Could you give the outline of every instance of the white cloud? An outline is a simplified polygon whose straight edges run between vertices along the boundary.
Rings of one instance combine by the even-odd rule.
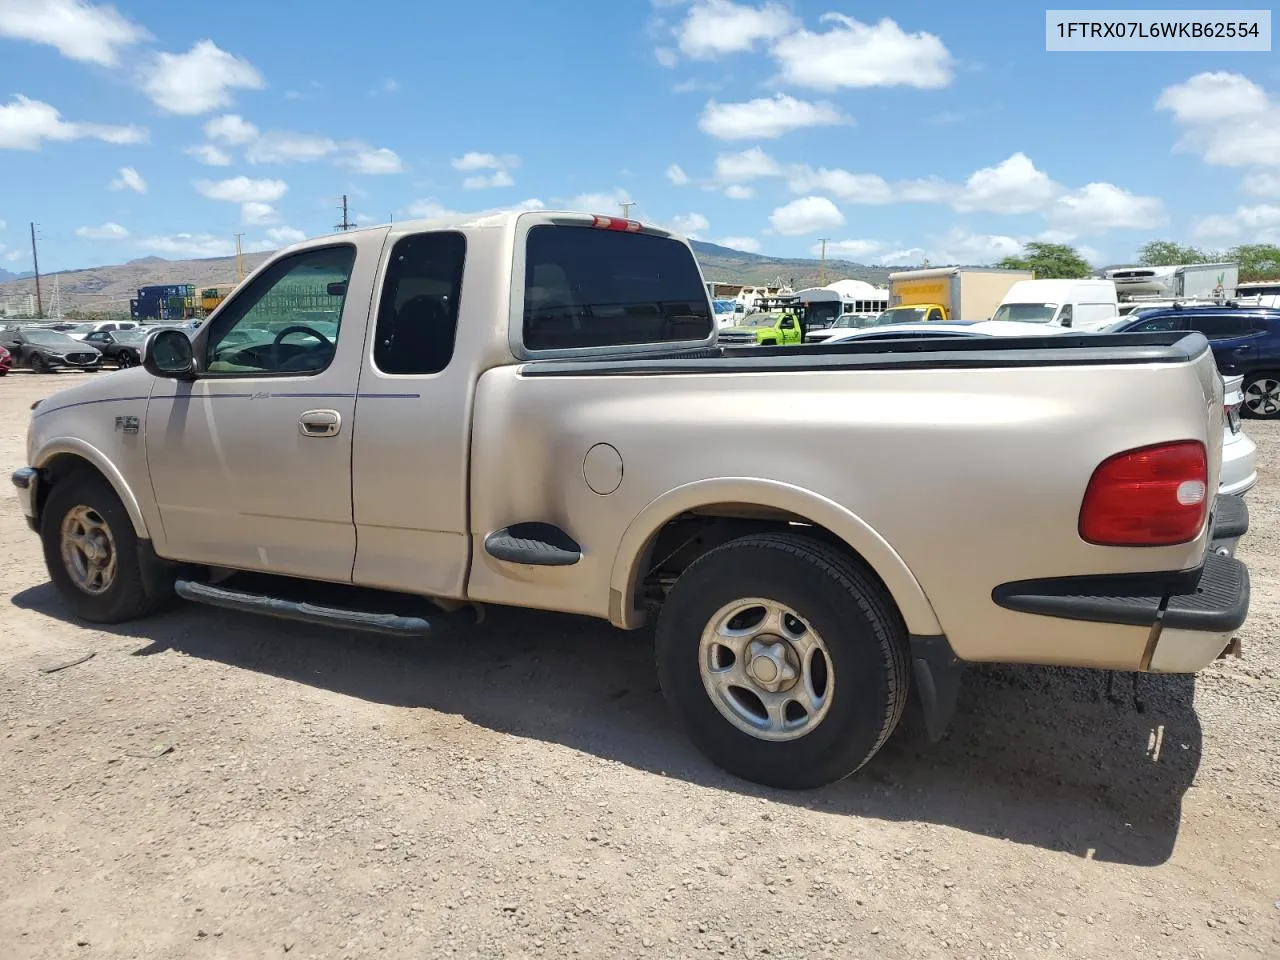
[[[884,244],[879,241],[855,239],[851,240],[831,241],[826,244],[826,254],[828,258],[857,258],[866,257],[883,249]],[[814,256],[819,256],[822,252],[822,243],[817,243],[810,249]]]
[[[682,53],[693,59],[711,59],[726,54],[751,50],[762,41],[769,41],[779,37],[798,25],[797,19],[780,3],[767,3],[759,7],[736,4],[726,0],[700,0],[692,6],[684,20],[674,29],[676,43]]]
[[[306,240],[306,234],[302,231],[289,226],[278,226],[265,231],[267,238],[279,246],[286,246]]]
[[[1155,197],[1136,195],[1109,183],[1092,183],[1058,197],[1048,214],[1051,221],[1063,227],[1092,235],[1114,229],[1145,229],[1161,226],[1167,221],[1161,199]]]
[[[243,176],[217,181],[200,180],[194,184],[200,194],[210,199],[241,204],[254,203],[275,203],[287,192],[288,186],[284,181],[269,179],[253,179]]]
[[[148,188],[146,182],[138,172],[132,167],[120,168],[118,179],[112,180],[109,186],[111,190],[116,191],[128,189],[140,194],[145,194]]]
[[[472,190],[477,189],[500,188],[511,187],[516,182],[506,170],[498,170],[490,175],[478,174],[464,178],[462,185],[464,189]]]
[[[730,184],[724,188],[723,194],[727,198],[737,200],[749,200],[755,197],[755,193],[753,188],[740,184]]]
[[[337,162],[360,173],[368,175],[384,175],[404,172],[405,167],[399,155],[387,148],[375,148],[360,144],[351,146],[353,152],[348,156],[343,157]]]
[[[251,201],[241,204],[242,221],[246,224],[257,225],[275,222],[278,216],[274,207],[269,203],[257,201]]]
[[[789,132],[807,127],[836,125],[849,122],[835,105],[825,102],[812,103],[781,94],[760,98],[746,102],[721,104],[713,100],[707,102],[699,121],[699,128],[711,136],[726,140],[756,138],[775,139]]]
[[[1269,98],[1263,89],[1242,75],[1225,72],[1202,72],[1181,83],[1172,85],[1163,90],[1156,101],[1157,108],[1171,111],[1178,122],[1189,125],[1212,124],[1227,119],[1266,113],[1270,107]]]
[[[759,178],[782,175],[783,170],[779,163],[757,146],[738,153],[717,155],[714,166],[714,175],[718,184],[744,183]]]
[[[185,115],[198,115],[229,105],[233,100],[233,90],[260,90],[266,85],[263,77],[251,63],[220,49],[212,40],[200,40],[185,54],[158,53],[142,88],[157,106],[170,113]]]
[[[507,211],[532,211],[545,209],[545,204],[539,199],[531,198],[509,206],[466,212],[456,211],[444,206],[433,198],[414,201],[401,212],[403,216],[413,219],[428,219],[451,218],[467,216],[476,217]]]
[[[124,17],[111,6],[96,6],[84,0],[3,0],[0,4],[0,36],[54,46],[65,58],[107,67],[117,66],[125,49],[150,38],[150,34],[143,28]]]
[[[905,265],[918,264],[925,260],[936,266],[950,264],[979,265],[992,263],[1005,257],[1019,254],[1024,246],[1023,241],[1011,236],[999,235],[977,234],[956,227],[941,237],[928,237],[926,246],[890,251],[876,258],[879,263],[889,265]]]
[[[710,223],[706,217],[698,213],[690,213],[671,218],[671,227],[675,232],[696,238],[698,234],[708,230]]]
[[[201,144],[186,148],[185,153],[194,157],[203,164],[211,166],[229,166],[232,162],[232,157],[222,149],[212,144]]]
[[[335,153],[339,148],[337,142],[327,137],[284,131],[268,131],[249,144],[245,153],[246,160],[253,164],[281,164],[314,162]]]
[[[1177,148],[1198,153],[1206,163],[1231,167],[1239,166],[1272,167],[1280,166],[1280,105],[1262,88],[1241,74],[1222,72],[1204,72],[1164,89],[1156,101],[1157,108],[1169,111],[1185,131]]]
[[[1249,194],[1262,197],[1280,197],[1280,173],[1261,171],[1246,176],[1242,183],[1242,189]]]
[[[927,89],[946,87],[952,80],[953,61],[950,53],[938,37],[927,32],[907,33],[893,20],[885,17],[872,26],[842,14],[828,13],[819,19],[831,28],[822,34],[801,29],[779,40],[770,51],[781,68],[781,80],[795,85],[826,91],[848,88],[907,86]]]
[[[681,186],[686,185],[689,181],[689,177],[679,165],[673,163],[666,170],[665,175],[668,181],[677,186]]]
[[[721,241],[721,245],[733,249],[750,253],[758,253],[761,249],[761,245],[758,240],[751,237],[726,237]]]
[[[39,150],[44,141],[67,141],[86,138],[92,138],[115,144],[134,144],[147,141],[146,129],[135,126],[120,126],[92,123],[63,121],[58,110],[46,103],[15,94],[11,103],[0,105],[0,149]]]
[[[1059,194],[1059,187],[1023,153],[1018,152],[995,166],[980,169],[971,175],[953,202],[955,209],[961,212],[977,211],[1010,214],[1026,213],[1041,210]]]
[[[519,166],[521,162],[519,156],[513,154],[499,155],[488,153],[472,151],[451,160],[451,164],[454,169],[460,171],[493,170],[508,170]]]
[[[257,139],[260,132],[257,126],[235,114],[226,114],[212,119],[204,123],[203,130],[208,139],[228,145],[241,145],[249,143]]]
[[[228,256],[234,253],[234,243],[227,238],[205,233],[179,233],[166,236],[154,236],[138,241],[138,247],[158,255],[165,255],[184,258],[207,258]]]
[[[655,57],[659,64],[666,68],[673,68],[678,62],[678,57],[676,53],[673,49],[665,47],[659,47],[654,50]]]
[[[1211,239],[1246,239],[1250,242],[1280,243],[1280,205],[1261,204],[1254,206],[1241,206],[1229,215],[1213,215],[1201,218],[1193,224],[1192,231],[1198,238]]]
[[[770,217],[770,223],[774,231],[785,236],[793,236],[813,233],[842,226],[845,220],[838,208],[827,198],[815,196],[806,196],[774,210]]]
[[[95,240],[118,240],[126,238],[130,235],[126,228],[114,222],[107,222],[99,226],[79,226],[75,231],[76,236],[84,239]]]
[[[585,193],[572,198],[565,209],[596,214],[621,215],[621,203],[630,199],[630,195],[619,187],[610,192]]]
[[[887,204],[895,201],[895,193],[890,184],[877,174],[856,174],[840,169],[812,169],[803,165],[792,169],[789,175],[789,186],[795,193],[806,193],[817,191],[829,193],[849,202],[864,204]]]

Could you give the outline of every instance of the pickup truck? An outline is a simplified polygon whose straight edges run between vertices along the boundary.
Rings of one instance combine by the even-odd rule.
[[[656,667],[662,691],[693,741],[714,762],[748,781],[794,789],[822,785],[854,773],[886,742],[913,689],[932,737],[945,733],[965,662],[996,661],[1071,665],[1121,671],[1196,672],[1229,650],[1248,610],[1249,576],[1233,549],[1249,523],[1243,500],[1217,496],[1223,438],[1223,385],[1203,334],[1189,332],[904,340],[759,349],[723,347],[689,242],[659,228],[612,217],[538,211],[400,223],[306,241],[270,257],[194,332],[156,330],[144,343],[143,364],[55,394],[33,407],[25,466],[12,476],[21,508],[41,539],[49,576],[72,613],[91,623],[119,623],[147,615],[175,598],[318,624],[410,636],[460,636],[486,604],[539,608],[600,618],[624,630],[639,629],[656,610]]]
[[[739,346],[748,345],[767,346],[790,345],[802,343],[804,338],[803,328],[797,316],[790,312],[754,314],[736,320],[732,325],[722,328],[719,333],[719,343],[729,346]]]

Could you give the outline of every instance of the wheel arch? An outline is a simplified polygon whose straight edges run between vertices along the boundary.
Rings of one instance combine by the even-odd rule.
[[[82,440],[74,438],[59,438],[43,446],[32,465],[41,471],[43,481],[38,492],[37,511],[41,512],[49,492],[53,486],[75,472],[88,471],[97,473],[111,486],[125,507],[136,535],[143,539],[151,539],[139,502],[123,475],[100,450]]]
[[[756,478],[719,478],[692,482],[673,489],[649,503],[629,524],[618,546],[611,571],[609,618],[614,625],[627,630],[643,625],[645,616],[640,600],[640,589],[655,543],[662,531],[683,515],[699,511],[714,516],[734,516],[733,508],[761,511],[779,523],[804,522],[824,531],[855,555],[879,578],[896,604],[910,634],[937,635],[942,633],[937,617],[922,587],[900,556],[878,532],[847,508],[817,493],[790,484]]]

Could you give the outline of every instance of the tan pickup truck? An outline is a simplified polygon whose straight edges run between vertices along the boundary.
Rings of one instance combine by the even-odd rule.
[[[88,622],[115,623],[146,615],[176,595],[188,600],[333,626],[429,637],[492,604],[559,610],[638,629],[655,609],[657,673],[668,701],[702,751],[730,772],[761,783],[801,789],[855,772],[889,737],[913,688],[935,736],[948,723],[963,662],[1010,661],[1134,671],[1195,672],[1223,654],[1248,612],[1248,571],[1232,554],[1248,522],[1243,500],[1216,497],[1223,436],[1222,382],[1203,336],[1178,333],[888,341],[751,350],[720,347],[704,284],[688,243],[657,228],[614,218],[544,211],[386,225],[308,241],[276,254],[224,301],[198,332],[157,331],[146,341],[143,366],[99,377],[42,401],[32,410],[27,465],[13,475],[21,506],[42,540],[49,573],[71,611]]]

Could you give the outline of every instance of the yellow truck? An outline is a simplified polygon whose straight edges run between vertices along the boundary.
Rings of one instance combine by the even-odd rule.
[[[979,321],[989,319],[1014,283],[1035,278],[1033,271],[975,267],[946,267],[890,273],[889,279],[889,307],[876,324],[935,321]]]

